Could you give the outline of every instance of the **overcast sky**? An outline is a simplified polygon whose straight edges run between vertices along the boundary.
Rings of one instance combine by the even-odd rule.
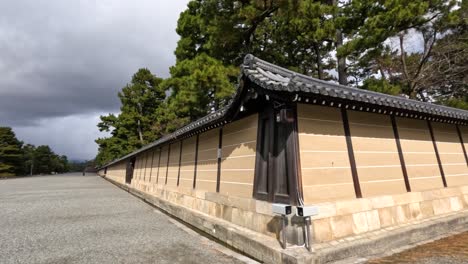
[[[175,63],[174,51],[178,38],[175,30],[178,16],[185,8],[188,0],[165,1],[161,0],[69,0],[17,0],[13,1],[0,1],[0,126],[12,126],[20,140],[36,145],[46,144],[51,146],[55,152],[66,155],[71,159],[91,159],[96,155],[97,147],[93,140],[106,135],[98,132],[96,125],[100,115],[119,112],[118,90],[130,81],[131,76],[138,68],[147,67],[155,74],[162,77],[167,77],[169,67]]]

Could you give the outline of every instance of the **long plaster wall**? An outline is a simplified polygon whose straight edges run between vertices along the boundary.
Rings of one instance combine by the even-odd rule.
[[[120,183],[125,183],[126,167],[126,161],[122,161],[112,165],[113,166],[108,167],[107,170],[106,177],[110,178],[111,179]]]
[[[349,110],[346,111],[349,125],[351,144],[347,144],[344,130],[343,117],[341,109],[314,105],[298,104],[298,128],[301,170],[304,200],[306,204],[314,204],[356,198],[355,187],[353,183],[351,160],[348,150],[351,146],[355,162],[355,167],[359,185],[363,197],[373,197],[382,195],[401,194],[407,192],[404,175],[405,168],[408,178],[410,191],[422,191],[444,188],[442,175],[445,176],[448,187],[468,185],[468,169],[460,138],[455,125],[418,120],[406,118],[395,118],[396,133],[390,116]],[[460,127],[461,138],[468,138],[466,127]],[[396,135],[401,145],[403,159],[400,159]],[[434,143],[429,125],[433,128]],[[440,166],[437,157],[437,152],[440,158]],[[463,141],[466,149],[466,140]]]
[[[177,141],[159,148],[151,149],[136,156],[132,184],[146,191],[155,188],[156,184],[164,188],[186,191],[197,190],[208,192],[217,192],[218,178],[218,151],[221,155],[219,179],[219,192],[226,195],[250,198],[252,197],[255,166],[256,143],[258,115],[255,114],[234,122],[224,125],[222,133],[221,150],[218,150],[220,142],[220,128],[213,129],[192,137]],[[113,179],[123,183],[125,179],[125,161],[109,167],[107,175]],[[119,173],[114,172],[118,168]]]
[[[432,123],[435,141],[449,186],[444,189],[439,166],[430,165],[438,163],[427,121],[396,118],[400,142],[412,192],[406,192],[401,164],[391,120],[388,116],[347,111],[356,167],[363,198],[356,199],[346,138],[343,126],[342,114],[339,109],[308,105],[298,105],[298,122],[301,172],[305,203],[318,205],[320,214],[312,219],[313,239],[318,243],[362,234],[371,231],[419,221],[463,210],[468,208],[468,189],[461,174],[466,174],[466,167],[461,166],[464,157],[461,143],[455,144],[458,137],[456,127]],[[221,170],[219,177],[219,192],[216,192],[218,158],[219,128],[198,135],[198,152],[196,146],[197,136],[140,154],[131,187],[172,203],[200,212],[273,237],[277,237],[279,222],[271,210],[271,204],[252,199],[252,189],[256,142],[257,119],[255,115],[224,126],[222,131]],[[107,177],[120,182],[125,182],[125,162],[108,167]],[[180,164],[179,185],[173,186],[176,181],[165,183],[166,175],[170,177],[173,164]],[[468,129],[460,126],[461,135],[467,149]],[[293,226],[292,232],[303,229]]]
[[[329,108],[312,105],[306,105],[300,104],[297,109],[298,115],[298,133],[299,141],[301,170],[304,201],[310,203],[322,202],[337,199],[347,199],[354,198],[355,196],[346,142],[341,113],[338,108]]]
[[[404,193],[406,189],[402,170],[393,129],[392,126],[390,116],[373,114],[364,112],[348,111],[349,123],[356,165],[357,172],[363,197],[367,197],[380,195]]]
[[[444,173],[448,186],[468,185],[468,172],[467,165],[458,133],[455,125],[451,124],[434,123],[433,125],[434,135],[439,153]]]
[[[250,198],[252,197],[255,168],[256,149],[257,127],[258,124],[257,115],[251,116],[227,125],[223,128],[221,168],[220,181],[220,193],[231,196],[236,196]]]

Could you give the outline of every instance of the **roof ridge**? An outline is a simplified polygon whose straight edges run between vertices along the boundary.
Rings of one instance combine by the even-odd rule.
[[[347,86],[319,79],[299,73],[290,70],[266,61],[252,55],[253,54],[249,54],[244,57],[243,69],[244,73],[251,76],[256,74],[255,71],[274,82],[279,77],[273,78],[268,77],[272,74],[281,75],[283,79],[288,80],[287,84],[282,82],[283,86],[289,86],[294,85],[296,86],[294,90],[305,92],[311,92],[306,89],[297,89],[304,84],[313,86],[317,85],[332,89],[336,89],[343,92],[357,93],[363,95],[373,97],[379,97],[382,99],[393,101],[397,101],[402,104],[407,105],[411,104],[415,106],[416,109],[408,109],[411,110],[418,111],[418,108],[434,108],[435,112],[453,112],[454,114],[460,116],[454,116],[454,118],[458,118],[465,117],[462,119],[468,119],[468,112],[467,110],[426,102],[411,99],[401,96],[395,96],[368,90],[361,89],[354,87]],[[256,80],[265,85],[263,86],[269,86],[268,81],[262,80]],[[268,72],[264,75],[260,70]],[[255,79],[259,77],[254,76],[250,79]]]

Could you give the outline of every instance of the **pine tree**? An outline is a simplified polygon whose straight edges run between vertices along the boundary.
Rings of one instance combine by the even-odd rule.
[[[157,116],[158,122],[164,128],[165,132],[169,132],[187,123],[195,120],[209,113],[217,110],[225,105],[235,91],[235,87],[234,83],[238,76],[239,72],[238,67],[230,66],[225,66],[219,61],[205,54],[201,54],[190,60],[185,60],[178,62],[175,66],[171,68],[171,77],[166,80],[162,83],[162,87],[169,91],[171,95],[166,102],[166,107],[160,109]]]
[[[18,175],[22,173],[22,163],[23,159],[21,147],[22,147],[22,143],[17,139],[13,130],[9,127],[0,127],[0,177],[4,177]]]
[[[96,159],[99,164],[105,163],[130,152],[144,145],[157,139],[161,134],[155,125],[156,116],[156,112],[163,102],[166,96],[164,91],[160,87],[161,79],[155,76],[147,69],[142,68],[138,70],[133,76],[131,82],[122,89],[118,94],[121,104],[121,111],[119,115],[110,114],[106,116],[101,116],[101,121],[98,125],[99,130],[112,133],[110,138],[100,138],[95,141],[99,146],[98,154]]]

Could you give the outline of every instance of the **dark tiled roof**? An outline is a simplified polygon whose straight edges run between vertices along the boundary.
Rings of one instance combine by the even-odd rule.
[[[299,94],[311,97],[318,96],[326,98],[363,103],[381,108],[385,107],[396,110],[409,111],[423,115],[428,115],[433,117],[448,118],[463,121],[468,121],[468,111],[413,100],[402,97],[388,95],[370,91],[339,85],[329,82],[324,81],[294,72],[262,60],[249,54],[245,57],[244,62],[241,68],[241,77],[245,77],[263,89],[275,92],[285,92],[299,95]],[[242,84],[237,90],[233,98],[227,106],[185,126],[140,149],[109,163],[105,167],[136,155],[149,149],[166,143],[176,139],[202,131],[208,130],[230,121],[240,104],[243,87]]]
[[[336,84],[317,79],[288,70],[257,58],[251,55],[247,55],[244,60],[243,69],[243,74],[248,77],[251,81],[263,88],[273,91],[283,91],[293,93],[307,94],[311,96],[318,95],[331,98],[356,102],[365,103],[369,105],[374,105],[380,108],[385,107],[413,112],[436,117],[456,119],[466,121],[468,120],[468,111],[439,105],[417,101],[397,96],[393,96],[380,93]]]

